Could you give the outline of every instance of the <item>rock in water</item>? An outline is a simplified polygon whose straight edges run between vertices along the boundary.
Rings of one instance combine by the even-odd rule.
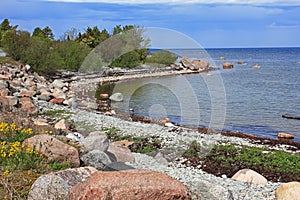
[[[116,93],[112,94],[109,98],[111,100],[117,102],[122,102],[123,100],[123,94],[121,93]]]
[[[167,175],[161,173],[148,170],[135,169],[131,170],[108,172],[95,172],[86,182],[78,184],[73,187],[70,192],[70,200],[74,200],[103,199],[124,199],[137,200],[144,199],[151,200],[158,199],[162,200],[171,199],[179,199],[184,200],[191,199],[188,192],[187,188],[183,184]]]
[[[222,63],[223,69],[229,69],[233,68],[233,64],[229,62],[225,62],[223,65]]]

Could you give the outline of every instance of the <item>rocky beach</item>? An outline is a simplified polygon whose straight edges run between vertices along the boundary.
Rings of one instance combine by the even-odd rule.
[[[101,77],[94,74],[89,75],[78,74],[49,81],[35,73],[30,73],[30,66],[4,64],[0,68],[0,104],[2,119],[14,113],[35,126],[50,127],[56,133],[51,135],[44,134],[36,135],[25,140],[24,145],[30,145],[38,151],[50,158],[70,161],[72,168],[40,176],[33,184],[27,199],[91,199],[101,195],[105,199],[113,198],[134,199],[133,190],[136,199],[152,198],[157,199],[276,199],[275,192],[278,199],[298,199],[295,195],[300,190],[299,182],[286,184],[279,182],[268,181],[265,177],[251,170],[243,169],[232,177],[222,174],[218,176],[208,173],[202,169],[201,163],[197,166],[189,164],[183,154],[188,149],[191,142],[195,141],[202,146],[204,156],[216,145],[228,145],[233,144],[239,146],[261,147],[269,150],[274,149],[291,153],[296,155],[300,153],[299,143],[287,142],[268,143],[266,138],[235,137],[223,135],[217,130],[202,131],[170,124],[145,123],[132,121],[129,115],[121,118],[111,112],[99,112],[96,99],[83,99],[84,96],[77,96],[83,91],[95,87],[102,82],[110,82],[140,78],[146,78],[200,72],[191,69],[183,70],[168,70],[160,72]],[[155,138],[159,140],[159,148],[149,154],[135,153],[130,151],[131,142],[127,140],[115,141],[110,140],[108,132],[113,129],[121,136]],[[49,116],[42,114],[52,111],[59,111],[63,114],[59,116]],[[102,179],[107,182],[96,183]],[[121,177],[127,177],[128,182]],[[98,188],[90,191],[91,187]]]

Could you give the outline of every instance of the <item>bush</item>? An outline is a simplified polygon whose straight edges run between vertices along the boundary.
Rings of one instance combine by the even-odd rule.
[[[177,60],[177,56],[168,51],[164,50],[159,50],[161,51],[158,51],[154,53],[146,59],[146,63],[154,63],[168,65],[172,64]]]

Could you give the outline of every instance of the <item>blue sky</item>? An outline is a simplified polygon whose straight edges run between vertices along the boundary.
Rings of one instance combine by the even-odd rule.
[[[20,29],[32,31],[37,26],[42,28],[49,25],[58,39],[65,31],[74,27],[82,31],[89,26],[97,26],[101,29],[105,28],[110,31],[115,25],[119,24],[123,25],[130,24],[148,27],[155,27],[169,29],[182,33],[193,39],[205,48],[220,47],[274,47],[295,46],[300,47],[300,0],[294,0],[205,0],[188,0],[184,1],[176,0],[1,0],[0,5],[0,20],[8,18],[14,26],[18,24]]]

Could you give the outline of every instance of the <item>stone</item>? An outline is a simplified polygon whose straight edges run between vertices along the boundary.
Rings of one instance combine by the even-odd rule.
[[[66,99],[66,94],[61,90],[56,88],[56,89],[53,90],[53,94],[51,94],[55,97],[53,98],[62,99]]]
[[[191,180],[189,180],[186,184],[186,185],[191,193],[191,197],[192,199],[215,200],[234,200],[233,196],[231,191],[215,183],[212,183],[205,180],[203,180],[199,178],[195,178]]]
[[[88,135],[89,136],[79,141],[79,143],[83,152],[88,152],[94,150],[107,151],[109,145],[109,141],[106,135],[106,134],[103,133],[99,131],[100,132],[96,131],[98,132],[93,132]]]
[[[44,94],[41,94],[37,96],[38,100],[47,101],[48,101],[52,98],[48,95]]]
[[[31,114],[36,114],[38,110],[37,111],[37,107],[33,104],[32,100],[28,97],[23,97],[19,99],[19,102],[21,106],[21,110],[23,110],[27,113],[33,115]]]
[[[134,145],[134,142],[126,140],[118,140],[120,141],[115,141],[114,144],[119,146],[128,147],[132,145],[133,143]]]
[[[122,93],[116,93],[112,94],[109,98],[111,100],[117,102],[122,102],[124,98]]]
[[[48,102],[55,104],[62,105],[65,100],[64,98],[54,98],[52,99]]]
[[[0,96],[4,96],[2,97],[7,96],[8,96],[10,92],[8,89],[0,89]]]
[[[182,200],[190,198],[187,188],[183,184],[167,175],[161,173],[148,170],[135,169],[131,170],[120,171],[110,172],[96,172],[90,176],[86,182],[80,183],[72,187],[70,194],[70,200],[74,200],[103,199],[137,199],[146,199],[150,200],[159,199],[163,200],[168,199],[180,199]]]
[[[134,162],[135,159],[132,153],[129,148],[118,144],[119,143],[110,143],[107,151],[115,155],[117,161],[120,162]]]
[[[40,135],[36,135],[32,137],[26,139],[23,143],[25,146],[29,146],[39,152],[46,156],[49,160],[57,160],[62,163],[63,163],[67,160],[69,160],[72,167],[78,167],[80,164],[79,155],[78,150],[74,147],[64,143],[61,141],[57,139],[52,136],[46,134],[42,134]]]
[[[0,81],[0,89],[4,89],[8,88],[8,84],[7,81],[1,80]]]
[[[70,189],[75,185],[82,182],[86,181],[91,175],[97,171],[94,167],[81,167],[80,168],[76,168],[64,170],[43,175],[38,178],[32,185],[28,195],[28,200],[42,200],[46,199],[61,200],[69,200],[69,195]]]
[[[278,139],[294,139],[294,135],[282,132],[279,132],[278,135]]]
[[[180,62],[181,64],[182,62],[182,65],[186,68],[190,68],[192,65],[191,61],[187,58],[182,58]]]
[[[66,119],[62,119],[54,125],[55,129],[68,130],[70,126],[67,120]]]
[[[36,119],[38,120],[34,120],[34,124],[38,126],[46,126],[50,125],[48,124],[46,119]]]
[[[107,154],[102,151],[98,150],[93,150],[87,153],[82,156],[81,155],[81,159],[86,166],[90,166],[94,167],[98,170],[103,170],[106,166],[107,165],[112,162]]]
[[[114,171],[129,170],[134,169],[134,168],[128,165],[127,165],[123,162],[113,162],[108,164],[107,164],[103,170],[104,171]]]
[[[275,194],[277,200],[298,200],[300,199],[299,194],[300,196],[300,182],[287,182],[289,183],[284,183],[282,184],[276,189]]]
[[[226,58],[224,57],[220,57],[220,60],[226,60]]]
[[[229,62],[226,62],[222,64],[223,68],[226,69],[232,69],[234,65],[233,64]]]
[[[22,97],[33,97],[36,93],[36,91],[24,89],[21,89],[19,96]]]
[[[8,100],[8,105],[10,106],[14,106],[18,105],[18,98],[15,96],[8,96],[4,97]]]
[[[260,69],[261,67],[261,66],[257,64],[251,67],[254,69]]]
[[[252,183],[255,184],[267,184],[268,180],[264,177],[258,173],[250,169],[243,169],[241,170],[240,170],[236,173],[235,173],[231,179],[239,181]]]
[[[100,99],[108,99],[109,97],[109,95],[107,94],[100,94],[99,97],[100,95]]]
[[[74,133],[70,133],[66,135],[67,138],[75,141],[78,141],[84,138],[85,137],[81,134],[77,132],[72,132]]]
[[[99,106],[96,102],[87,102],[87,107],[88,109],[97,110]]]
[[[163,165],[168,166],[169,163],[166,158],[164,158],[163,154],[160,152],[159,152],[154,156],[156,157],[154,157],[157,162]]]
[[[56,81],[55,79],[52,83],[53,87],[61,89],[61,87],[62,89],[65,85],[66,84],[61,81],[56,79]]]
[[[24,70],[25,68],[26,73],[27,72],[31,69],[31,66],[28,64],[26,64]]]
[[[0,80],[11,80],[12,78],[12,74],[7,74],[9,73],[2,75],[1,73],[0,76]]]
[[[209,63],[204,61],[198,60],[193,60],[192,63],[195,67],[196,66],[201,69],[207,69],[209,67]]]
[[[174,127],[175,125],[173,123],[169,122],[167,123],[165,123],[164,126],[167,127]]]

